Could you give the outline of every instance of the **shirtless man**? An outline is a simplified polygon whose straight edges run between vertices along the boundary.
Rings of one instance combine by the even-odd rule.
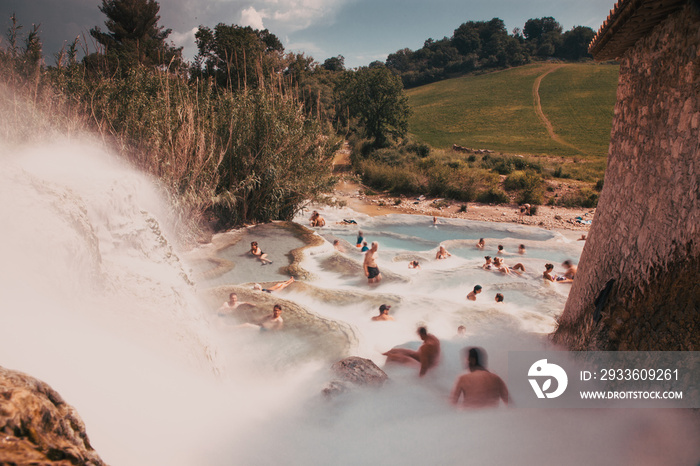
[[[528,215],[529,216],[531,212],[531,208],[530,204],[524,204],[520,206],[519,211],[519,219],[521,223],[524,223],[524,215]]]
[[[462,407],[468,408],[497,407],[499,404],[499,400],[503,400],[504,404],[508,404],[509,397],[507,387],[500,377],[488,371],[485,366],[485,351],[475,347],[464,350],[465,365],[469,368],[469,372],[458,377],[450,397],[452,403],[457,405],[461,396],[463,396]]]
[[[246,305],[255,306],[255,304],[247,302],[239,302],[237,294],[232,292],[229,296],[229,300],[223,303],[218,310],[219,313],[224,313],[227,311],[234,310],[242,305]]]
[[[325,220],[317,211],[313,211],[313,212],[310,218],[310,226],[315,227],[321,227],[325,226]]]
[[[387,362],[412,363],[418,362],[420,365],[419,377],[423,377],[429,369],[437,365],[440,357],[440,341],[433,335],[428,333],[426,327],[422,326],[418,328],[417,332],[423,343],[417,351],[404,348],[394,348],[382,354],[387,355]]]
[[[262,331],[275,331],[280,330],[283,326],[283,320],[281,316],[282,309],[280,304],[275,304],[273,308],[273,313],[265,317],[256,324],[250,323],[245,323],[237,326],[237,328],[256,328]]]
[[[466,297],[466,299],[467,299],[471,301],[476,301],[476,295],[482,292],[482,288],[480,285],[476,285],[471,292],[470,291]]]
[[[562,263],[562,265],[567,269],[565,273],[564,272],[564,277],[569,279],[572,280],[574,279],[577,272],[577,266],[573,264],[571,260],[567,260]]]
[[[394,321],[395,319],[391,316],[389,315],[389,311],[391,307],[391,305],[383,304],[379,307],[379,315],[375,316],[370,319],[373,321]]]
[[[476,248],[480,249],[484,249],[485,245],[485,243],[484,238],[480,238],[478,242],[476,244]]]
[[[378,244],[375,240],[372,244],[370,249],[366,252],[363,264],[364,272],[368,279],[369,284],[376,283],[380,282],[382,278],[377,265],[376,260],[377,253],[378,249]]]

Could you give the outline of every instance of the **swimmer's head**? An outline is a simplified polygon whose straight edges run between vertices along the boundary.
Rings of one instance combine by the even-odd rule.
[[[544,265],[546,266],[545,267],[546,271],[549,271],[553,269],[554,268],[553,264],[549,263],[548,263]]]
[[[277,317],[281,314],[282,310],[282,308],[280,304],[275,304],[273,307],[273,313],[275,317]]]
[[[377,241],[373,241],[371,244],[372,249],[378,249],[378,243]]]
[[[484,257],[487,262],[490,262],[491,260],[491,256],[486,256]]]
[[[422,327],[418,327],[417,332],[421,339],[425,339],[425,338],[427,335],[428,334],[427,329],[425,326],[420,326]]]
[[[459,327],[458,325],[457,331],[459,335],[465,335],[466,333],[466,327],[464,325],[460,325]]]
[[[486,352],[483,348],[477,347],[464,348],[463,353],[465,361],[470,370],[474,370],[475,368],[479,368],[486,369],[487,365],[487,356]]]
[[[237,301],[237,294],[232,292],[229,296],[229,301]]]
[[[482,286],[480,285],[476,285],[475,287],[474,285],[473,291],[476,293],[480,293],[482,289]]]
[[[566,267],[570,267],[572,266],[572,262],[570,260],[566,260],[561,264]]]
[[[501,251],[505,248],[501,245],[498,245],[498,250]]]
[[[501,293],[497,293],[495,297],[495,301],[498,302],[502,302],[504,301],[504,297]]]
[[[383,304],[379,307],[379,310],[380,314],[388,313],[390,308],[391,308],[391,305]]]

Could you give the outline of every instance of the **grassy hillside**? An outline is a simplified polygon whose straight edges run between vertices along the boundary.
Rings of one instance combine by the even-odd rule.
[[[413,114],[410,120],[410,131],[418,139],[436,148],[448,149],[454,144],[470,148],[487,149],[510,154],[527,154],[545,156],[585,158],[588,165],[596,171],[604,167],[609,142],[619,67],[615,65],[538,63],[494,73],[456,78],[412,89],[407,91]],[[536,112],[533,90],[537,78],[550,71],[541,81],[539,91],[542,110],[561,142],[552,138]]]

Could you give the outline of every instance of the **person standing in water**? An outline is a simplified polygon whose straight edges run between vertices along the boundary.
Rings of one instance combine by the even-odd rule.
[[[469,408],[497,407],[501,399],[508,406],[509,396],[506,385],[500,377],[488,371],[485,362],[486,354],[483,349],[472,347],[463,349],[465,365],[470,371],[458,377],[450,397],[452,403],[457,406],[462,397],[462,407]]]
[[[376,261],[378,249],[378,242],[373,241],[371,247],[365,254],[363,265],[364,270],[367,277],[370,284],[375,283],[379,283],[382,278]]]
[[[360,229],[358,232],[356,243],[356,247],[361,248],[364,240],[363,233]]]

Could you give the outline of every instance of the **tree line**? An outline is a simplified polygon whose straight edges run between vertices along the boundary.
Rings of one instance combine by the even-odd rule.
[[[556,58],[566,60],[578,60],[590,57],[586,49],[596,33],[590,28],[579,25],[564,33],[562,26],[552,17],[528,19],[522,30],[516,27],[509,35],[503,21],[497,18],[487,21],[470,21],[462,24],[456,29],[451,37],[445,37],[439,40],[427,39],[422,48],[415,51],[405,48],[389,55],[386,61],[386,66],[399,75],[407,88],[442,80],[455,75],[478,71],[484,71],[527,64],[534,59],[543,59]]]

